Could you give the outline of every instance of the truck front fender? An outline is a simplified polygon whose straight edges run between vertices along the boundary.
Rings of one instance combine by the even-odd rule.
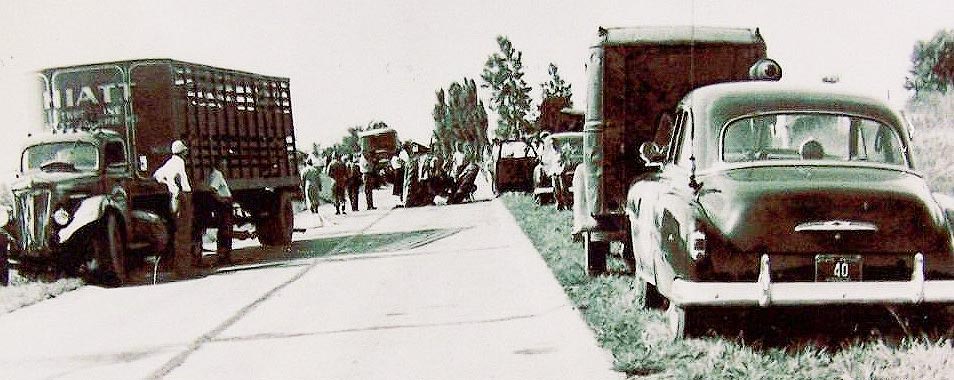
[[[78,230],[99,220],[102,216],[105,210],[107,199],[106,195],[97,195],[83,200],[75,210],[68,224],[58,232],[59,243],[64,243],[72,237]]]

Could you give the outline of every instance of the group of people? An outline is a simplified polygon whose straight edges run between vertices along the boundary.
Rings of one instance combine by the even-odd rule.
[[[346,206],[350,205],[351,211],[358,211],[359,205],[359,193],[362,189],[365,197],[367,210],[375,210],[373,195],[373,190],[377,185],[374,173],[375,169],[370,159],[365,155],[357,154],[351,157],[334,154],[326,164],[325,173],[333,181],[332,188],[332,196],[336,215],[347,214]],[[312,213],[318,213],[319,201],[319,196],[322,186],[320,177],[321,171],[313,160],[308,160],[303,173],[303,182],[305,187],[307,202]],[[345,199],[347,195],[348,201],[346,205]]]
[[[439,196],[446,198],[448,204],[454,204],[464,202],[476,189],[475,182],[479,169],[473,158],[465,152],[464,144],[459,144],[448,159],[443,159],[439,156],[419,149],[416,144],[406,144],[391,158],[391,166],[393,170],[395,187],[395,195],[399,196],[405,207],[411,207],[435,204],[435,198]]]
[[[179,139],[171,144],[171,157],[153,173],[153,178],[166,186],[170,194],[170,209],[175,220],[171,264],[177,277],[188,277],[194,275],[194,269],[201,266],[201,246],[196,244],[200,229],[204,224],[194,225],[193,189],[186,171],[185,158],[189,148]],[[202,206],[210,209],[200,214],[210,216],[212,224],[217,228],[217,246],[216,250],[219,264],[227,265],[232,263],[231,255],[233,230],[233,203],[231,190],[224,174],[228,163],[226,158],[220,158],[206,179],[206,184],[211,191],[211,202],[202,202]]]
[[[347,214],[346,206],[350,205],[351,211],[358,211],[359,193],[363,189],[367,210],[375,210],[373,192],[385,175],[390,175],[394,186],[393,194],[399,197],[401,206],[410,207],[434,204],[435,197],[444,196],[449,204],[462,203],[476,191],[475,181],[480,169],[473,158],[466,154],[463,146],[459,145],[448,161],[423,150],[416,144],[407,143],[397,150],[389,163],[389,173],[380,173],[366,153],[349,156],[332,155],[325,165],[324,173],[332,180],[332,195],[336,215]],[[189,149],[180,139],[171,144],[171,157],[155,171],[153,177],[168,188],[171,201],[170,207],[175,221],[173,245],[172,266],[177,276],[192,276],[194,268],[201,266],[201,246],[196,245],[200,227],[213,224],[217,229],[217,256],[220,264],[230,264],[233,233],[233,203],[232,194],[225,175],[227,159],[219,159],[204,183],[211,191],[212,201],[200,202],[200,206],[209,209],[195,214],[192,195],[193,189],[186,171],[185,158]],[[310,159],[301,173],[307,202],[310,211],[317,214],[322,187],[320,166]],[[196,225],[192,218],[196,215],[207,215],[212,219]]]

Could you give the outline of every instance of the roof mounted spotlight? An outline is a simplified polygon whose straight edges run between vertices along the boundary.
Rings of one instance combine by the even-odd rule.
[[[749,74],[751,80],[777,81],[781,79],[782,75],[782,68],[775,60],[767,58],[762,58],[750,67]]]

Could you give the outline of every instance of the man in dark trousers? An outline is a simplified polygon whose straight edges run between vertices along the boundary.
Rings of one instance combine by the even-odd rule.
[[[177,277],[182,278],[190,277],[194,274],[191,262],[198,262],[202,258],[194,247],[193,230],[193,217],[192,190],[186,170],[184,158],[187,153],[187,146],[180,140],[175,140],[171,146],[172,156],[159,168],[155,172],[153,176],[157,181],[166,185],[170,193],[170,208],[175,218],[175,226],[172,265]]]
[[[360,188],[362,183],[361,176],[361,172],[357,162],[357,153],[351,159],[347,161],[348,173],[349,176],[347,189],[351,208],[352,211],[358,211],[358,200]]]
[[[223,158],[218,160],[216,165],[208,176],[207,182],[215,202],[213,210],[217,228],[217,251],[218,263],[221,265],[232,265],[231,253],[232,247],[233,217],[233,209],[232,194],[225,178],[224,172],[226,171],[227,159]]]
[[[332,191],[336,210],[335,214],[337,215],[345,213],[345,190],[349,176],[347,167],[342,161],[337,153],[335,153],[327,168],[327,174],[332,179],[333,183]]]
[[[374,168],[367,154],[361,154],[359,161],[359,167],[364,185],[364,192],[366,200],[366,205],[368,210],[375,210],[373,199],[374,177]]]

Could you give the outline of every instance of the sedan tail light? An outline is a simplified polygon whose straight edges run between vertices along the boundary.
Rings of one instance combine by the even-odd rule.
[[[696,230],[690,234],[689,239],[690,248],[689,253],[692,260],[697,261],[702,260],[706,255],[706,249],[707,245],[706,240],[706,236],[702,231]]]

